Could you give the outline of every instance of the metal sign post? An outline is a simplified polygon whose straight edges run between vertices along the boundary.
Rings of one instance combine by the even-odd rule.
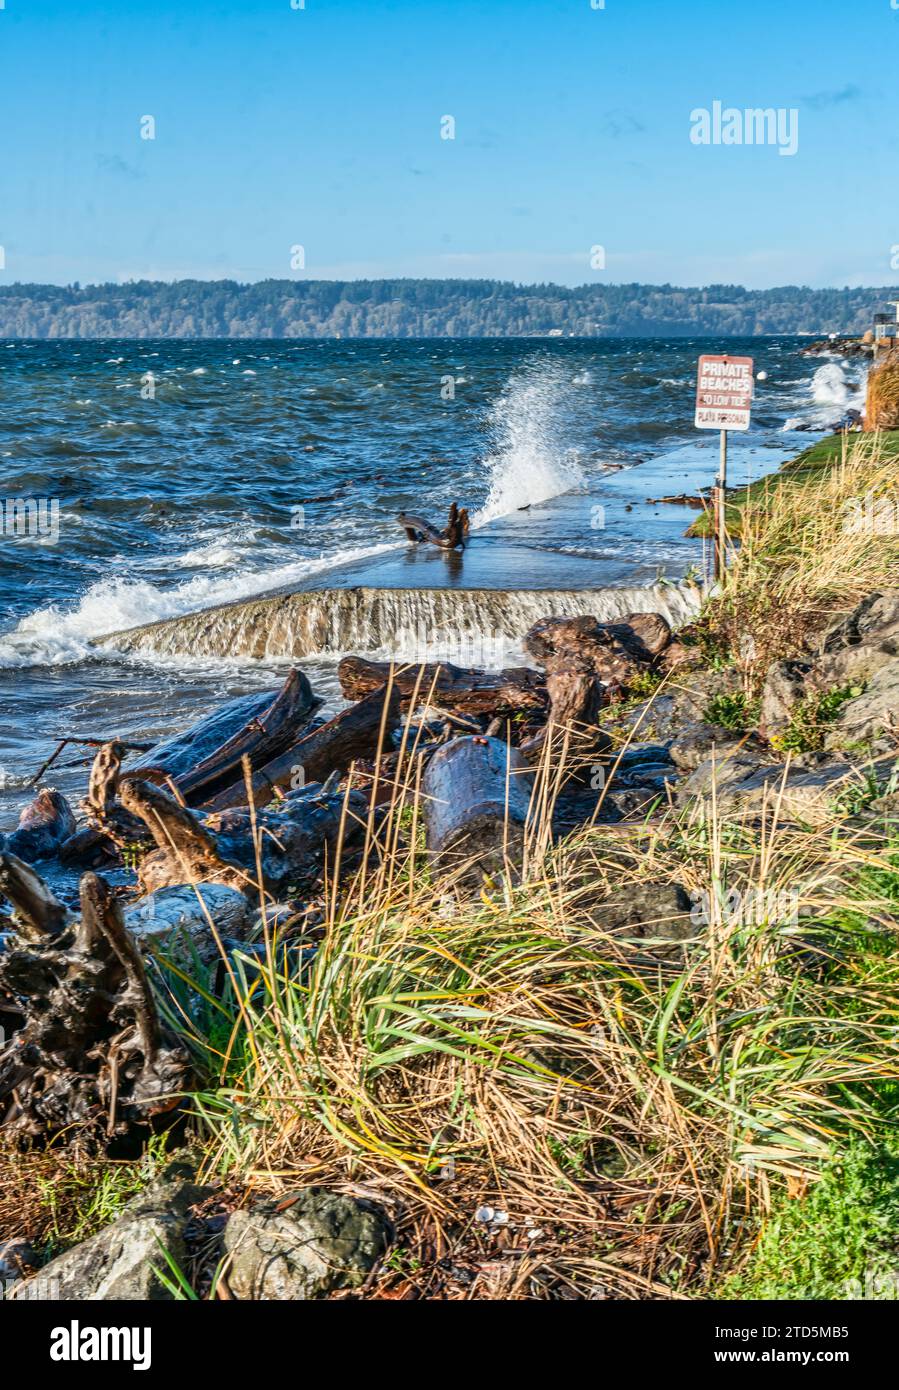
[[[714,570],[716,580],[720,580],[726,571],[726,498],[727,476],[727,433],[729,429],[744,430],[749,429],[753,382],[753,359],[748,357],[733,357],[725,355],[701,355],[698,365],[695,422],[696,429],[720,429],[720,464],[712,495],[712,513],[714,544]]]

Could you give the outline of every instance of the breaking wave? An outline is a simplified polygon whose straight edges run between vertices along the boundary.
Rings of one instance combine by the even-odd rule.
[[[490,411],[489,420],[492,448],[485,462],[490,474],[489,491],[484,504],[472,519],[473,525],[480,526],[499,517],[583,486],[586,480],[577,451],[565,445],[567,397],[573,385],[570,378],[559,366],[540,364],[524,371],[513,378]]]

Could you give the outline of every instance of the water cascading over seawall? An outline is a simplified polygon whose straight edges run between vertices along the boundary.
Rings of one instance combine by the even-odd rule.
[[[248,599],[96,638],[95,644],[122,652],[174,657],[236,658],[262,660],[337,657],[350,653],[422,656],[422,647],[431,644],[437,649],[464,645],[477,637],[518,641],[535,622],[545,617],[591,615],[602,621],[619,620],[632,611],[657,611],[676,627],[691,619],[698,611],[702,592],[693,585],[657,584],[644,586],[582,590],[408,589],[363,587],[314,590]]]

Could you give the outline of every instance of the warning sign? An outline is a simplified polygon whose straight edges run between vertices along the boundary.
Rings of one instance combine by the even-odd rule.
[[[753,358],[704,355],[699,358],[695,418],[695,427],[703,429],[734,430],[748,430],[750,423],[750,413],[753,390]]]

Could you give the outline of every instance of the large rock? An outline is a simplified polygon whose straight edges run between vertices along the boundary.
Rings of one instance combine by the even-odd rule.
[[[645,787],[633,787],[607,792],[603,799],[601,808],[602,818],[615,822],[627,819],[635,819],[644,820],[654,809],[667,806],[667,799],[662,790]]]
[[[769,759],[760,759],[754,751],[745,751],[736,746],[725,750],[715,750],[715,754],[698,763],[690,776],[678,786],[678,802],[682,804],[693,797],[705,797],[710,795],[714,786],[718,802],[727,789],[744,783],[761,769],[772,771]]]
[[[812,823],[831,820],[833,802],[841,794],[861,785],[861,776],[873,775],[886,783],[893,770],[893,761],[887,760],[865,766],[862,770],[846,762],[831,762],[812,768],[788,769],[782,764],[742,767],[735,762],[716,779],[716,805],[721,814],[756,814],[766,807],[772,809],[779,804],[779,820],[792,819]],[[693,796],[702,801],[711,799],[711,763],[699,768],[681,788],[680,801]]]
[[[670,695],[656,695],[650,700],[637,702],[632,705],[610,707],[603,711],[603,726],[614,732],[616,743],[621,743],[629,736],[640,740],[667,741],[673,738],[679,730],[682,722],[675,709],[675,697]]]
[[[189,938],[198,956],[205,964],[209,964],[219,956],[218,946],[209,923],[211,917],[219,937],[242,939],[253,921],[254,910],[246,896],[238,890],[223,884],[205,882],[196,886],[180,885],[161,888],[139,900],[125,912],[125,923],[142,945],[165,945],[171,937]]]
[[[899,590],[870,594],[849,614],[841,617],[829,626],[820,639],[814,668],[816,685],[821,689],[869,679],[880,669],[899,656]]]
[[[885,352],[870,369],[867,382],[865,417],[865,431],[899,428],[899,349],[894,348]]]
[[[181,1267],[185,1259],[184,1231],[193,1206],[211,1191],[197,1186],[190,1179],[190,1170],[183,1164],[174,1164],[164,1175],[128,1204],[118,1219],[102,1231],[49,1262],[37,1275],[15,1286],[8,1295],[14,1299],[49,1301],[164,1301],[172,1298],[159,1276],[158,1270],[171,1277],[165,1255],[169,1256]]]
[[[790,722],[795,705],[806,695],[806,682],[811,668],[809,663],[796,661],[779,661],[769,667],[762,692],[759,717],[759,727],[763,737],[769,740],[786,729]]]
[[[635,883],[614,890],[609,896],[590,904],[587,912],[597,927],[625,944],[638,946],[642,949],[652,949],[665,955],[685,941],[698,935],[691,917],[692,901],[683,887],[675,883]]]
[[[229,1219],[224,1232],[225,1251],[231,1258],[227,1276],[230,1290],[240,1300],[297,1301],[319,1298],[340,1287],[360,1285],[385,1249],[389,1238],[389,1223],[379,1211],[344,1195],[313,1187],[300,1193],[294,1203],[281,1212],[269,1206],[235,1212]]]
[[[844,704],[827,734],[826,745],[830,750],[838,750],[857,743],[867,743],[877,752],[885,752],[899,744],[899,659],[895,659],[878,670],[862,693]]]
[[[735,755],[741,754],[758,762],[763,758],[763,746],[755,735],[737,734],[701,720],[684,724],[672,741],[669,750],[671,760],[680,772],[692,772],[714,756],[719,766]]]

